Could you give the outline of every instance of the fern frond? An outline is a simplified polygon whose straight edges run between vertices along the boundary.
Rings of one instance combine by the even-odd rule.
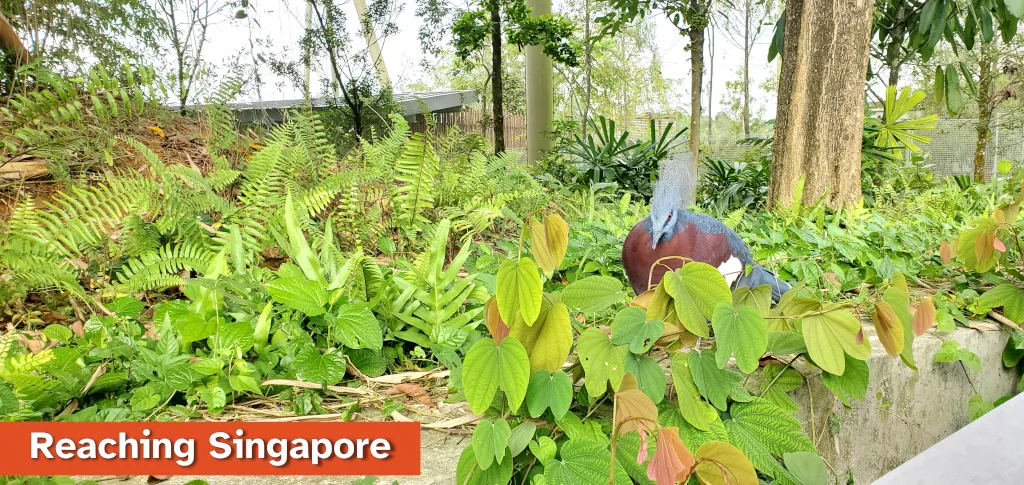
[[[393,203],[399,222],[417,231],[422,230],[421,225],[430,222],[423,213],[434,208],[434,194],[433,190],[439,167],[439,161],[429,140],[429,135],[422,133],[415,133],[409,139],[395,165],[395,177],[396,185],[393,190]]]
[[[211,251],[188,244],[182,244],[175,246],[166,245],[159,250],[143,253],[139,258],[129,261],[123,266],[117,278],[121,285],[131,291],[144,291],[165,288],[182,284],[183,280],[179,273],[184,270],[204,270],[208,266],[214,255]]]

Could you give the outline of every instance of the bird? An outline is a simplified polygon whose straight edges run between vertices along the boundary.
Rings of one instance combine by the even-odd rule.
[[[745,286],[751,289],[767,284],[771,286],[772,302],[777,304],[781,296],[792,287],[771,272],[754,262],[749,247],[737,233],[720,221],[710,216],[691,212],[686,209],[694,199],[697,182],[696,166],[692,154],[685,154],[664,160],[661,164],[659,178],[654,184],[650,215],[635,225],[627,236],[622,247],[621,257],[628,281],[637,295],[657,286],[666,272],[678,269],[684,262],[679,259],[668,259],[654,266],[659,259],[667,257],[685,257],[692,261],[705,263],[717,268],[732,289]]]

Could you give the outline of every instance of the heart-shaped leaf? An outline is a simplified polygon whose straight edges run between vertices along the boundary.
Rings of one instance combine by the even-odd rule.
[[[628,345],[630,351],[636,354],[646,353],[663,334],[664,326],[661,321],[653,320],[646,320],[646,312],[638,307],[628,307],[618,312],[611,326],[612,342],[617,345]]]
[[[933,299],[930,297],[922,301],[917,307],[917,309],[913,316],[913,328],[915,336],[920,336],[927,332],[936,322],[936,308],[934,304]]]
[[[623,378],[619,389],[614,396],[614,411],[613,430],[617,430],[618,435],[636,431],[640,431],[644,433],[649,433],[658,427],[658,411],[656,405],[650,398],[637,388],[635,376],[627,373]]]
[[[625,357],[628,352],[627,347],[614,345],[606,334],[597,328],[589,327],[581,334],[578,340],[578,354],[586,375],[585,384],[589,395],[594,399],[604,394],[610,381],[613,389],[617,389],[624,374]]]
[[[495,420],[482,420],[477,424],[472,437],[472,445],[479,468],[486,471],[493,463],[499,463],[503,460],[512,431],[507,421],[501,417]]]
[[[659,485],[673,485],[687,480],[695,465],[694,458],[680,440],[677,428],[667,427],[658,429],[656,450],[648,465],[647,472],[648,478],[655,481]]]
[[[530,225],[530,237],[532,253],[538,265],[545,273],[550,275],[562,263],[568,244],[568,225],[558,214],[551,214],[544,218],[543,224],[535,219],[531,218]]]
[[[490,406],[498,388],[502,389],[512,410],[517,410],[521,405],[526,393],[530,378],[530,364],[526,350],[518,340],[513,337],[506,337],[499,346],[493,339],[485,338],[476,342],[466,355],[462,370],[464,391],[471,410],[476,413],[482,413]]]
[[[738,449],[729,443],[714,441],[705,444],[697,451],[695,471],[700,481],[706,485],[758,485],[759,483],[754,467],[744,454]]]
[[[707,323],[719,302],[732,302],[732,295],[724,278],[716,268],[704,263],[692,262],[684,265],[673,273],[666,273],[663,279],[667,293],[673,298],[675,309],[680,321],[688,331],[705,338],[711,337],[708,331]]]
[[[758,368],[760,357],[765,353],[768,343],[768,330],[764,320],[758,310],[751,306],[745,306],[734,308],[732,304],[727,302],[721,302],[716,308],[712,318],[712,324],[715,334],[718,347],[717,356],[717,363],[719,368],[724,368],[728,362],[730,354],[735,354],[737,366],[744,373],[751,373]]]
[[[502,262],[497,273],[496,282],[496,297],[499,313],[502,320],[506,322],[514,322],[519,315],[527,325],[532,325],[539,316],[542,298],[542,283],[535,263],[530,258],[521,258],[518,263],[511,260],[506,260]]]
[[[526,349],[530,359],[531,373],[541,369],[551,372],[559,370],[566,361],[572,344],[572,330],[567,307],[561,303],[550,305],[544,302],[538,319],[532,326],[524,323],[522,319],[517,319],[511,328],[509,334],[519,340]]]
[[[875,303],[875,308],[872,317],[878,337],[883,346],[891,357],[898,355],[902,352],[904,343],[902,323],[891,306],[886,301],[880,301]]]
[[[532,375],[528,387],[526,399],[528,409],[531,417],[536,418],[540,417],[546,409],[550,408],[555,419],[559,420],[565,415],[571,405],[573,388],[571,379],[566,373],[560,370],[550,373],[545,370],[539,370]]]

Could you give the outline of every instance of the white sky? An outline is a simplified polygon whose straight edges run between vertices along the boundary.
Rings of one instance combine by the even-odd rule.
[[[249,48],[250,38],[271,38],[275,52],[280,52],[285,59],[297,59],[298,40],[302,34],[305,15],[305,1],[299,0],[254,1],[258,11],[247,20],[220,23],[209,34],[208,50],[203,57],[219,65]],[[384,40],[382,54],[393,84],[399,86],[417,79],[422,69],[420,62],[424,57],[418,38],[420,20],[415,14],[415,0],[401,0],[405,5],[397,19],[399,33]],[[690,60],[685,48],[687,41],[666,18],[656,17],[655,41],[663,63],[663,74],[666,78],[678,80],[678,99],[689,102]],[[727,81],[736,80],[738,68],[742,65],[742,51],[735,46],[716,28],[714,43],[713,113],[721,110]],[[758,88],[778,67],[767,62],[767,51],[772,31],[771,26],[765,26],[751,58],[751,75],[752,97],[765,107],[765,117],[774,118],[775,102],[774,96],[768,96]],[[269,71],[261,74],[265,83],[260,94],[263,100],[273,100],[301,98],[301,91],[289,82],[272,75]],[[343,6],[348,11],[354,40],[361,42],[355,27],[355,10],[350,1]],[[706,42],[706,58],[710,59],[710,44]],[[557,14],[559,1],[555,0],[554,10]],[[707,67],[705,73],[705,90],[707,89]]]

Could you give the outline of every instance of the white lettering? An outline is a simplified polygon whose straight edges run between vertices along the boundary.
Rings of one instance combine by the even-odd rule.
[[[113,459],[118,456],[114,453],[109,451],[109,447],[117,444],[115,440],[107,438],[100,441],[99,446],[99,455],[104,459]]]
[[[48,448],[53,444],[53,438],[49,433],[39,432],[32,432],[31,435],[32,442],[31,447],[31,459],[38,459],[40,450],[44,456],[49,459],[54,459]]]
[[[229,439],[230,435],[224,432],[216,432],[211,435],[209,441],[213,447],[223,451],[219,452],[215,451],[210,452],[211,456],[216,459],[224,459],[231,455],[231,446],[226,443],[219,441]]]
[[[194,463],[195,455],[194,440],[190,439],[179,439],[174,441],[174,454],[177,459],[176,463],[181,466],[186,467],[190,466]]]
[[[57,456],[63,459],[70,459],[74,457],[75,444],[73,440],[65,438],[57,441],[55,451]]]
[[[371,452],[372,456],[378,459],[385,459],[389,457],[389,453],[386,452],[391,451],[391,445],[387,440],[378,438],[373,441],[371,445]]]

